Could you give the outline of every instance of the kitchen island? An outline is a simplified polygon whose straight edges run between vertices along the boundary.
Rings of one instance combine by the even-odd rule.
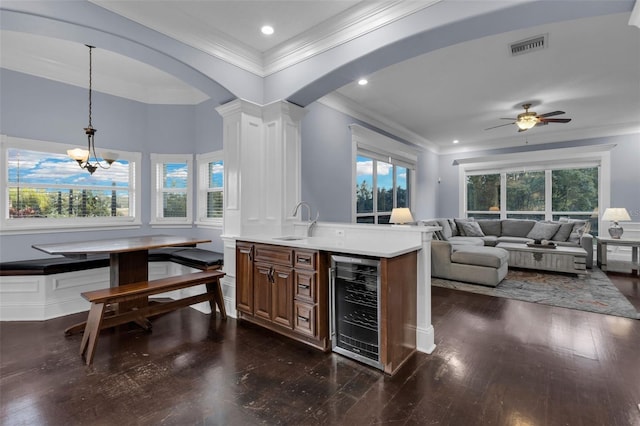
[[[438,227],[413,226],[403,227],[351,224],[319,223],[312,238],[306,236],[303,223],[296,226],[291,234],[281,236],[263,235],[250,235],[233,238],[235,262],[232,269],[227,267],[227,273],[235,275],[235,316],[258,324],[323,350],[330,349],[328,301],[329,273],[329,258],[334,254],[380,259],[381,264],[381,315],[380,332],[382,345],[381,352],[385,371],[391,374],[416,350],[430,354],[435,347],[433,329],[431,324],[430,287],[430,244],[432,233]],[[224,241],[231,241],[230,236],[223,236]]]

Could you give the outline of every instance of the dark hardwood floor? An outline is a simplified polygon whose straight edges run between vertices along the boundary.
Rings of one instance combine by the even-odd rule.
[[[85,367],[78,354],[81,336],[63,337],[63,328],[85,317],[84,313],[42,322],[0,323],[0,425],[244,425],[263,424],[306,425],[323,424],[356,426],[373,424],[428,425],[640,425],[640,321],[443,289],[433,288],[433,317],[437,347],[433,354],[416,354],[393,378],[339,355],[322,353],[263,330],[231,319],[209,321],[209,316],[188,308],[155,319],[153,333],[134,331],[107,331],[101,336],[93,366]],[[610,274],[613,280],[638,308],[638,278],[622,274]]]

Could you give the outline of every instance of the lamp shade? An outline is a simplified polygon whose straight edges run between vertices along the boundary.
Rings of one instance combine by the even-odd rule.
[[[68,156],[77,161],[83,162],[87,161],[87,160],[89,156],[89,151],[78,148],[67,150],[67,152]]]
[[[403,224],[413,222],[414,220],[411,213],[409,208],[393,208],[390,219],[390,223],[399,224]]]
[[[602,218],[603,221],[616,221],[614,222],[623,221],[630,221],[631,219],[628,212],[625,208],[606,208]]]

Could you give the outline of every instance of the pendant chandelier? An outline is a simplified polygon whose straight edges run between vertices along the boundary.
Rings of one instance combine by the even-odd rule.
[[[88,127],[84,128],[85,133],[87,137],[88,150],[78,148],[66,151],[71,158],[77,162],[82,169],[86,169],[91,175],[96,171],[98,167],[108,169],[112,164],[118,158],[117,154],[110,152],[105,152],[102,154],[103,160],[107,163],[106,167],[97,157],[95,149],[95,133],[98,130],[92,127],[92,51],[95,47],[94,46],[86,45],[89,49],[89,122]],[[93,157],[93,163],[91,160]]]

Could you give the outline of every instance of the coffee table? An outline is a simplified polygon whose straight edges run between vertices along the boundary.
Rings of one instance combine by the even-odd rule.
[[[497,244],[497,248],[503,248],[509,252],[509,259],[508,263],[509,267],[514,267],[558,272],[573,273],[580,275],[586,275],[586,259],[587,253],[583,248],[579,247],[556,246],[556,249],[534,247],[530,247],[523,243],[505,243]]]

